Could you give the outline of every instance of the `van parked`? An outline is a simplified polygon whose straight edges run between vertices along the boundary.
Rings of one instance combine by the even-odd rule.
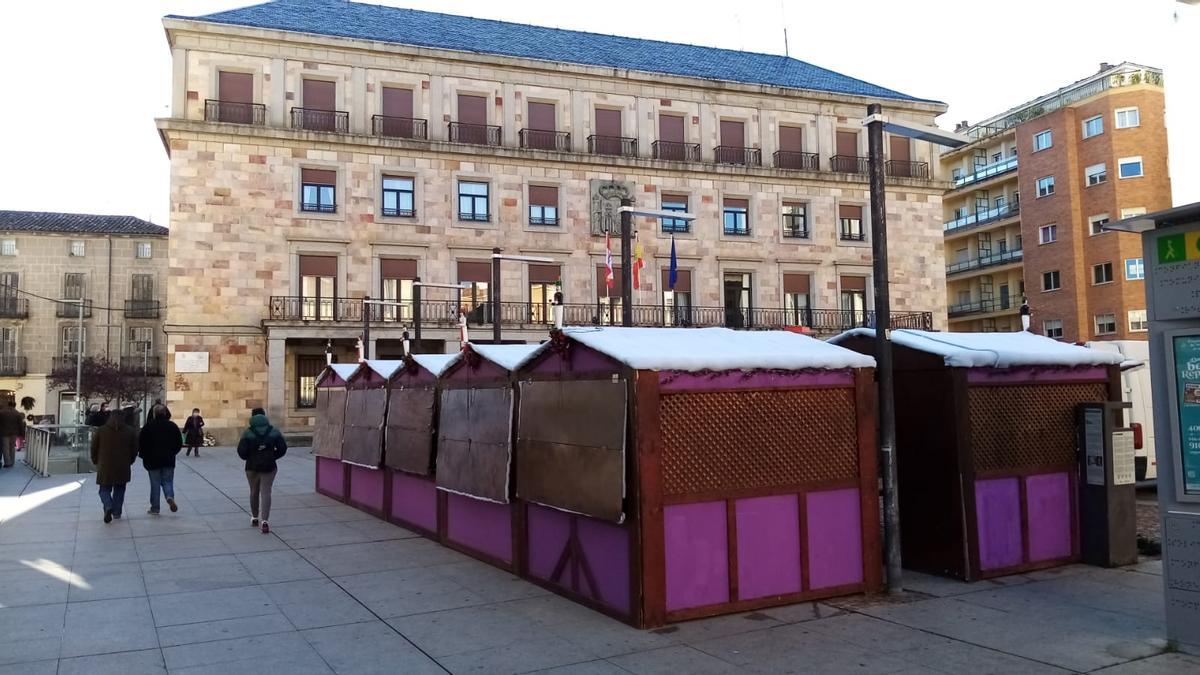
[[[1119,353],[1128,361],[1136,361],[1142,364],[1124,369],[1121,374],[1123,401],[1131,403],[1133,408],[1128,412],[1130,419],[1126,421],[1126,426],[1141,425],[1141,447],[1135,450],[1136,478],[1139,482],[1156,480],[1156,472],[1155,438],[1151,379],[1149,361],[1149,344],[1145,341],[1121,340],[1113,341],[1096,341],[1085,343],[1089,348]]]

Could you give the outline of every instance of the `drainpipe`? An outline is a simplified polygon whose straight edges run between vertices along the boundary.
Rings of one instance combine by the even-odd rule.
[[[106,330],[105,355],[106,360],[110,360],[111,344],[112,312],[112,302],[113,244],[112,235],[107,235],[108,249],[107,292],[106,305],[107,309]]]

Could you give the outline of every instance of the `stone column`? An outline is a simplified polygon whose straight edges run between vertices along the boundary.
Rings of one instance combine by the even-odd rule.
[[[287,83],[285,61],[281,58],[276,58],[271,60],[270,73],[270,97],[265,100],[267,107],[268,121],[271,126],[279,127],[284,125],[288,115],[286,94],[287,90]]]
[[[830,168],[830,157],[836,153],[836,146],[835,127],[836,117],[824,112],[817,115],[815,148],[805,147],[808,152],[816,151],[819,156],[819,166],[823,168]]]
[[[361,67],[354,67],[351,72],[350,85],[351,90],[345,104],[349,106],[350,129],[351,133],[360,134],[367,134],[366,111],[366,84],[365,69]]]
[[[715,157],[715,144],[713,136],[714,126],[714,122],[710,105],[702,102],[699,106],[699,136],[698,141],[700,145],[701,160],[707,162],[713,162]]]
[[[430,140],[446,141],[448,137],[447,123],[444,118],[445,110],[445,102],[443,96],[443,77],[438,75],[432,75],[430,79],[429,94],[429,107],[428,136]]]
[[[268,366],[267,399],[266,406],[269,419],[276,425],[282,428],[286,407],[286,383],[285,379],[286,341],[283,337],[268,336],[267,354]]]
[[[515,118],[518,108],[515,97],[515,88],[513,84],[507,82],[502,85],[501,112],[501,118],[497,123],[502,125],[502,144],[507,147],[516,147],[518,140],[518,127],[524,124],[519,125]]]
[[[175,47],[172,51],[172,77],[173,83],[171,103],[171,117],[176,118],[187,118],[187,101],[186,97],[187,85],[187,50]],[[217,98],[210,95],[209,98]]]
[[[583,93],[577,90],[571,90],[571,124],[570,128],[573,152],[583,153],[586,148],[586,138],[590,132],[585,128],[586,112],[586,100]]]
[[[633,132],[638,144],[638,157],[652,157],[651,146],[655,136],[651,112],[654,107],[651,100],[641,97],[637,97],[635,107],[635,123]]]

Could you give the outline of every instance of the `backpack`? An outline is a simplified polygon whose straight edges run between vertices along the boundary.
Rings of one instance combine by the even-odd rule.
[[[273,470],[275,461],[274,448],[269,435],[256,439],[256,444],[249,453],[248,464],[248,469],[257,472],[269,472]]]

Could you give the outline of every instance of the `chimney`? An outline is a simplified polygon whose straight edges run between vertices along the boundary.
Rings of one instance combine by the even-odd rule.
[[[1105,62],[1100,62],[1099,72],[1103,72],[1111,68],[1112,67],[1109,63]]]
[[[957,124],[955,128],[956,133],[964,130],[970,126],[967,120],[963,120]]]

